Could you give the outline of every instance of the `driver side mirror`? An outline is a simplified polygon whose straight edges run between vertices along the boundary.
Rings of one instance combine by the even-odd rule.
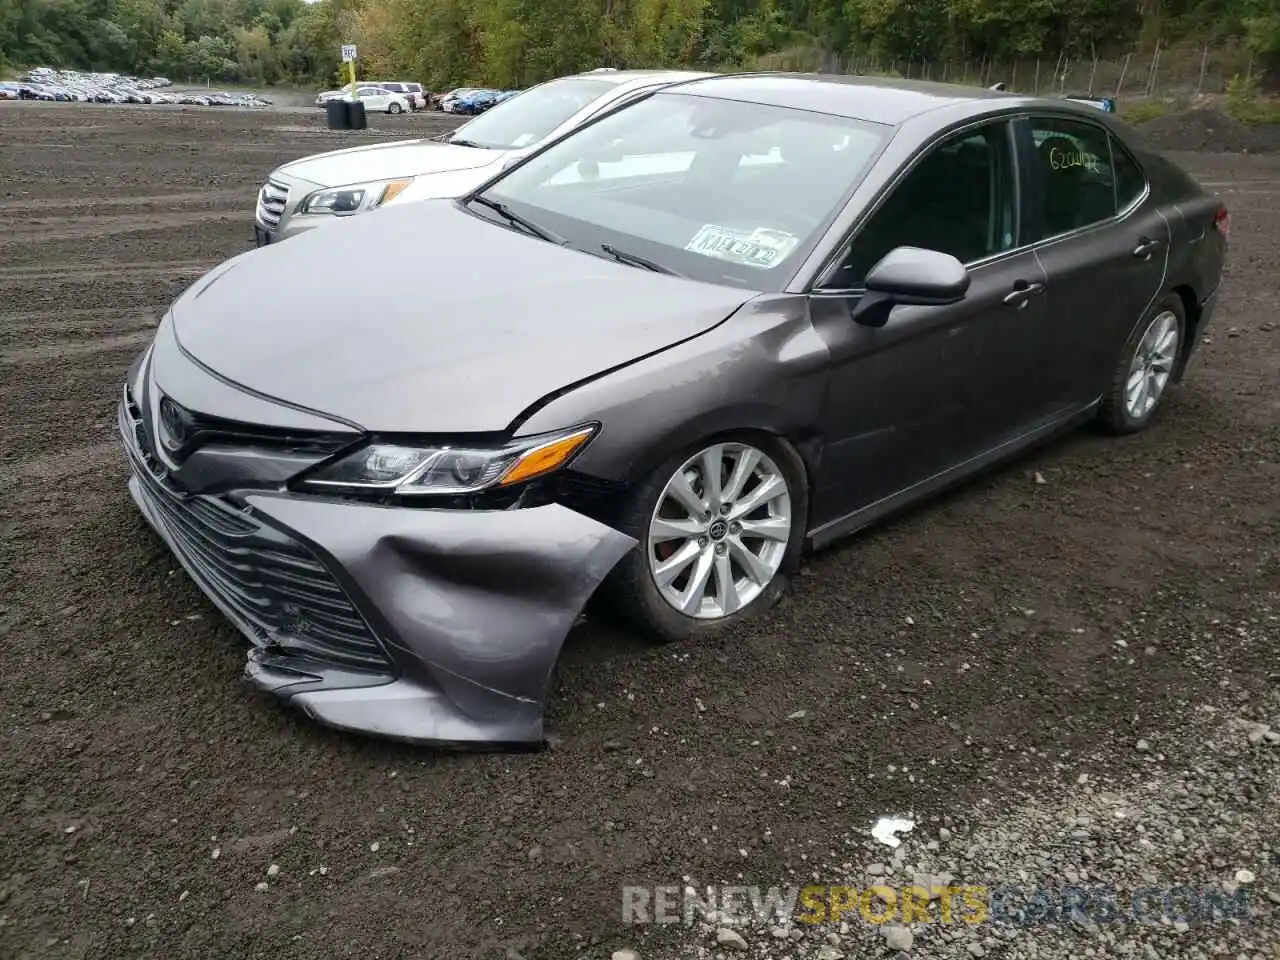
[[[939,251],[901,245],[890,251],[869,270],[864,282],[866,292],[853,310],[852,319],[865,326],[880,327],[885,325],[894,306],[903,305],[943,306],[958,302],[964,298],[970,283],[969,272],[956,257]]]

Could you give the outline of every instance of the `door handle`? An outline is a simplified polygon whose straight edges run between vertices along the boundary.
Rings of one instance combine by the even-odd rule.
[[[1137,258],[1147,258],[1157,249],[1161,246],[1161,241],[1157,239],[1143,238],[1138,245],[1132,252],[1133,256]]]
[[[1040,282],[1027,283],[1023,281],[1018,281],[1014,289],[1002,299],[1005,304],[1022,308],[1033,297],[1043,292],[1044,284]]]

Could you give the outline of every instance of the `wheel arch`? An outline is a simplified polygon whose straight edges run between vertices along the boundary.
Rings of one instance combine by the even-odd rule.
[[[1183,342],[1179,346],[1179,355],[1172,379],[1176,384],[1181,382],[1196,340],[1199,334],[1201,315],[1199,300],[1190,284],[1180,283],[1171,288],[1169,293],[1178,296],[1183,306],[1185,322]]]
[[[687,455],[712,443],[734,439],[768,441],[782,445],[795,459],[795,465],[802,474],[806,487],[806,509],[812,509],[808,506],[821,463],[822,437],[816,428],[795,423],[781,411],[769,406],[753,404],[726,410],[710,411],[688,419],[648,444],[635,456],[627,473],[627,485],[632,486],[641,482],[666,462],[681,454]]]

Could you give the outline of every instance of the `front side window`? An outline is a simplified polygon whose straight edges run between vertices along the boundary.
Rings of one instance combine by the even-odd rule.
[[[498,104],[458,128],[450,139],[490,149],[517,149],[530,146],[544,139],[557,128],[593,101],[604,95],[616,85],[616,81],[582,78],[566,78],[549,82],[529,89]]]
[[[1067,118],[1041,117],[1031,121],[1037,167],[1038,196],[1033,200],[1032,216],[1039,222],[1039,237],[1052,237],[1108,220],[1116,215],[1116,191],[1108,133],[1100,126]]]
[[[890,251],[902,245],[947,252],[966,265],[1013,248],[1016,242],[1014,178],[1007,124],[998,122],[951,137],[932,149],[901,181],[855,235],[845,259],[822,285],[829,288],[860,289],[869,270]]]
[[[869,168],[892,130],[879,124],[787,108],[663,91],[584,127],[515,168],[484,193],[562,236],[572,245],[596,253],[602,243],[623,248],[692,278],[768,291],[781,290],[795,265],[820,237],[822,230]]]

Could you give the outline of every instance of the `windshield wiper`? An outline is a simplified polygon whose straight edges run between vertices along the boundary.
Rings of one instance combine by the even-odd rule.
[[[619,249],[608,243],[602,243],[599,248],[618,261],[622,263],[673,276],[684,276],[673,269],[641,256]]]
[[[515,213],[504,203],[492,200],[480,194],[471,198],[470,202],[476,203],[494,211],[510,223],[523,229],[528,233],[541,239],[562,246],[567,245],[567,241],[558,235],[534,223],[520,215]]]
[[[443,141],[448,144],[481,149],[491,149],[486,145],[482,144],[475,141],[463,138],[448,138]]]

